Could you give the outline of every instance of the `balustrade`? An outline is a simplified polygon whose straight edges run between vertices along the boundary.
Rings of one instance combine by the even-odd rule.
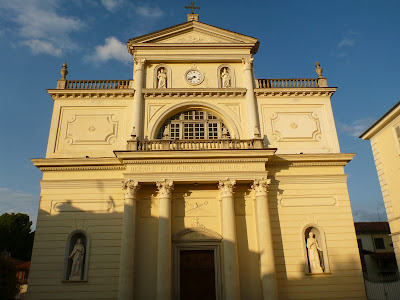
[[[66,89],[125,89],[129,88],[129,84],[130,80],[68,80],[66,85]]]
[[[135,151],[149,151],[168,150],[172,151],[187,150],[230,150],[259,149],[263,149],[263,143],[262,139],[242,140],[235,139],[203,140],[167,140],[144,140],[140,141],[132,140],[128,141],[129,145],[128,149]]]
[[[308,78],[298,78],[296,79],[256,79],[256,87],[259,88],[315,88],[319,87],[318,83],[318,79]]]

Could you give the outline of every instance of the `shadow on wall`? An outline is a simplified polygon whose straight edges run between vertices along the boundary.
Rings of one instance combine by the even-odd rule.
[[[49,207],[48,212],[40,208],[34,244],[28,291],[28,299],[117,299],[118,293],[122,225],[123,217],[123,191],[119,200],[109,196],[104,197],[105,191],[100,184],[98,188],[102,196],[94,195],[92,200],[79,201],[70,199],[53,201],[42,200],[41,207]],[[359,264],[359,261],[352,261],[343,256],[336,262],[331,261],[331,274],[308,275],[305,271],[309,266],[303,255],[303,248],[293,249],[285,255],[278,214],[271,214],[276,216],[271,219],[276,270],[280,299],[341,299],[344,290],[348,289],[347,296],[362,299],[360,290],[354,287],[362,283],[362,273],[351,269],[350,265]],[[261,280],[252,280],[259,277],[259,254],[249,243],[248,228],[255,213],[251,216],[242,215],[236,216],[239,265],[242,299],[261,299]],[[149,229],[140,230],[141,234],[136,233],[136,244],[143,243],[152,246],[135,252],[135,266],[139,266],[141,260],[149,262],[144,273],[139,275],[145,277],[149,290],[141,291],[147,295],[146,299],[155,299],[157,260],[157,244],[158,234],[150,234],[158,231],[158,217],[150,218],[146,224],[141,217],[137,217],[137,228],[149,224]],[[224,291],[223,272],[223,250],[220,242],[213,254],[218,256],[214,261],[215,292]],[[173,253],[172,284],[175,290],[177,286],[176,259]],[[275,200],[279,189],[270,195],[270,211],[277,211],[277,205]],[[235,196],[235,201],[245,198],[247,191],[240,188]],[[90,211],[83,209],[91,208],[93,203],[104,211]],[[191,266],[196,270],[196,262],[188,261],[189,275]],[[137,212],[143,209],[144,201],[139,200]],[[274,274],[264,276],[262,280],[269,280]],[[210,282],[201,283],[197,282],[197,286],[201,287]],[[178,222],[184,222],[184,218],[179,218]],[[136,271],[142,271],[142,267],[137,267]],[[293,255],[294,251],[302,255]],[[210,259],[204,258],[206,264]],[[142,199],[139,191],[138,199]],[[141,289],[136,285],[134,289]],[[100,201],[96,199],[109,199]],[[183,223],[178,226],[185,227]]]

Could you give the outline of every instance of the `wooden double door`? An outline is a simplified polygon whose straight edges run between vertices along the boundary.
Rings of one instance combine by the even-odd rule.
[[[179,251],[179,280],[180,300],[213,300],[217,299],[216,294],[216,281],[215,250],[182,250]]]

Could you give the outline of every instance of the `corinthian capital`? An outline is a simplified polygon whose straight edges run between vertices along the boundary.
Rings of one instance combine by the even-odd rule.
[[[236,181],[231,179],[228,179],[224,180],[220,180],[219,183],[218,187],[221,193],[221,197],[229,197],[233,196],[233,189],[236,183]]]
[[[131,179],[130,179],[126,181],[124,181],[122,186],[125,191],[125,198],[136,198],[137,193],[140,188],[138,181],[135,181]]]
[[[253,183],[252,188],[255,191],[256,195],[256,196],[260,196],[268,194],[267,193],[268,185],[270,184],[271,180],[266,178],[262,178],[258,179],[255,179]]]
[[[144,65],[146,61],[146,59],[144,58],[135,58],[133,59],[135,66],[135,70],[143,70]]]
[[[169,198],[174,187],[173,181],[165,179],[161,181],[157,181],[156,184],[159,191],[159,197],[162,198]]]
[[[251,70],[253,61],[255,59],[252,57],[250,58],[242,58],[242,62],[244,66],[244,69],[247,70]]]

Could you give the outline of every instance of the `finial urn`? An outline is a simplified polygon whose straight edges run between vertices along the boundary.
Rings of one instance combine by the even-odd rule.
[[[315,70],[318,76],[318,78],[323,78],[322,73],[323,69],[321,67],[319,62],[317,60],[315,67],[316,65],[316,70]]]
[[[65,80],[68,73],[67,67],[67,63],[64,63],[60,72],[62,77],[60,78],[64,80]]]

